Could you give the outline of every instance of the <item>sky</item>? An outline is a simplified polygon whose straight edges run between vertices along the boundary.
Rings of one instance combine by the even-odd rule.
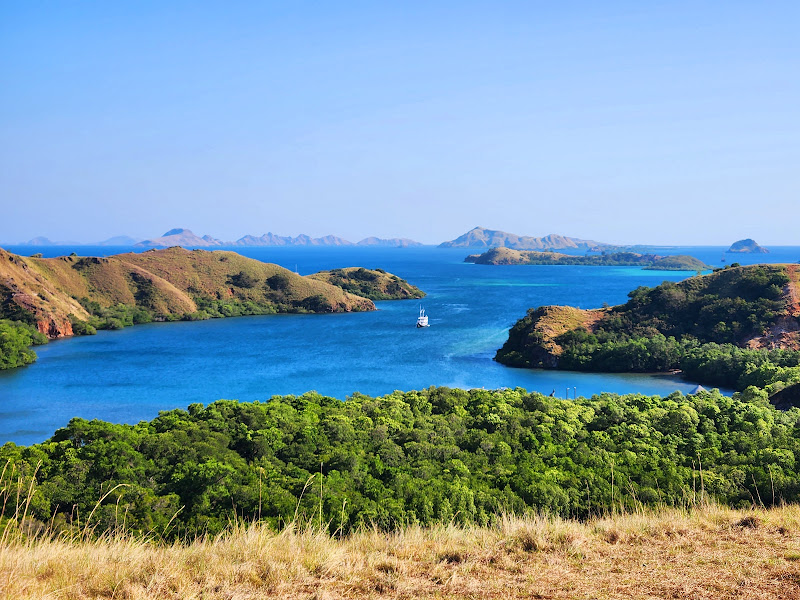
[[[412,238],[428,244],[452,239],[477,225],[535,237],[554,233],[618,244],[725,245],[748,236],[765,245],[800,245],[800,2],[721,2],[469,2],[198,2],[23,2],[0,0],[0,242],[17,243],[37,236],[91,242],[122,234],[149,239],[177,226],[230,241],[247,234],[336,235],[355,241],[368,236]]]

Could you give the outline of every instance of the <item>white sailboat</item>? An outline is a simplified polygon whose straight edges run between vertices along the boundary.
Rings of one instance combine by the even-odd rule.
[[[424,308],[420,307],[420,310],[416,325],[417,328],[429,327],[428,317],[425,313]]]

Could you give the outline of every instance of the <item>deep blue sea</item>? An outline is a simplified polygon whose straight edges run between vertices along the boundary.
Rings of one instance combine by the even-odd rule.
[[[43,441],[74,417],[129,423],[152,419],[161,411],[220,399],[265,400],[276,394],[301,394],[310,390],[342,399],[355,392],[373,395],[438,386],[469,388],[520,387],[562,397],[587,396],[601,392],[667,394],[675,390],[690,391],[694,384],[662,375],[592,374],[507,368],[493,361],[494,352],[504,343],[509,328],[532,306],[558,304],[589,308],[624,302],[629,291],[641,285],[654,286],[665,280],[680,280],[694,273],[647,271],[632,267],[542,266],[486,266],[463,263],[464,256],[477,250],[427,248],[234,248],[244,255],[308,274],[324,269],[350,266],[379,267],[405,278],[428,293],[421,303],[431,318],[429,329],[414,328],[420,301],[379,302],[377,312],[327,315],[281,315],[142,325],[118,331],[101,331],[97,335],[56,341],[36,349],[39,361],[25,368],[0,373],[0,441],[27,444]],[[690,254],[711,265],[722,266],[722,259],[748,264],[759,262],[798,262],[800,247],[773,248],[765,255],[725,255],[722,247],[652,248],[662,254]],[[108,255],[131,250],[117,247],[6,247],[12,252],[28,255],[39,251],[50,257],[77,252],[82,255]]]

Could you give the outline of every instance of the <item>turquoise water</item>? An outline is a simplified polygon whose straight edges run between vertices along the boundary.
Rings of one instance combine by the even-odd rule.
[[[346,266],[380,267],[402,276],[429,293],[422,302],[430,317],[431,328],[415,329],[418,301],[379,302],[377,312],[327,315],[282,315],[144,325],[97,335],[57,341],[36,349],[40,360],[27,368],[0,373],[0,442],[32,443],[42,441],[75,416],[131,423],[155,417],[159,411],[220,399],[263,400],[277,394],[299,394],[311,390],[342,399],[355,392],[373,395],[440,385],[467,388],[521,387],[563,397],[601,392],[667,394],[675,390],[690,391],[694,384],[665,376],[599,374],[513,369],[495,363],[491,358],[507,337],[507,329],[531,307],[547,304],[565,304],[585,308],[624,302],[629,291],[640,285],[655,285],[665,280],[680,280],[693,273],[645,271],[631,267],[539,266],[485,266],[462,263],[466,250],[425,247],[402,249],[348,248],[243,248],[238,252],[307,274],[322,269]],[[727,257],[740,262],[794,262],[800,258],[800,248],[785,248],[767,255]],[[11,248],[14,252],[56,255],[75,250],[82,254],[113,254],[124,248]],[[717,265],[724,249],[718,248],[669,249],[668,253],[687,253]]]

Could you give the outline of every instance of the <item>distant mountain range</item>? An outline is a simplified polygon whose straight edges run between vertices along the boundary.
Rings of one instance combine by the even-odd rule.
[[[226,246],[373,246],[398,247],[421,246],[419,242],[404,238],[398,238],[384,239],[373,237],[366,238],[356,243],[332,235],[316,238],[303,234],[294,237],[277,235],[269,232],[258,237],[251,235],[246,235],[233,242],[225,242],[207,235],[200,237],[187,229],[176,228],[166,232],[163,236],[137,243],[136,247],[168,247],[172,246],[195,247]]]
[[[356,243],[332,235],[316,238],[303,234],[294,237],[277,235],[270,232],[260,236],[246,235],[235,241],[223,241],[208,235],[200,236],[185,228],[174,228],[158,237],[144,240],[127,236],[117,236],[98,242],[53,241],[45,237],[37,237],[20,244],[26,246],[129,246],[155,248],[178,246],[201,248],[223,246],[227,247],[236,246],[364,246],[391,247],[406,247],[421,246],[421,243],[405,238],[387,238],[367,237]]]
[[[133,238],[129,236],[119,235],[121,236],[115,236],[103,241],[90,243],[86,244],[72,241],[52,241],[46,237],[40,236],[27,241],[22,244],[28,246],[79,246],[83,245],[100,246],[128,246],[136,244],[142,238]]]
[[[44,236],[36,237],[21,244],[27,246],[133,246],[141,248],[161,248],[179,246],[191,248],[228,247],[320,246],[325,247],[341,246],[404,247],[423,246],[419,242],[406,238],[389,238],[367,237],[355,243],[334,235],[315,238],[303,233],[295,237],[277,235],[271,232],[258,236],[246,235],[235,241],[224,241],[208,235],[199,236],[184,228],[174,228],[157,237],[144,240],[123,235],[115,236],[99,242],[52,241]],[[571,249],[589,251],[625,251],[635,247],[617,245],[554,234],[541,237],[522,236],[504,231],[476,227],[456,238],[439,244],[438,248],[495,248],[502,247],[519,250],[554,251]],[[726,252],[769,252],[751,239],[737,241]]]
[[[542,237],[519,236],[511,233],[479,227],[475,228],[453,240],[445,242],[439,245],[440,248],[471,247],[504,247],[519,250],[548,250],[579,249],[588,250],[609,248],[609,244],[552,234]]]

